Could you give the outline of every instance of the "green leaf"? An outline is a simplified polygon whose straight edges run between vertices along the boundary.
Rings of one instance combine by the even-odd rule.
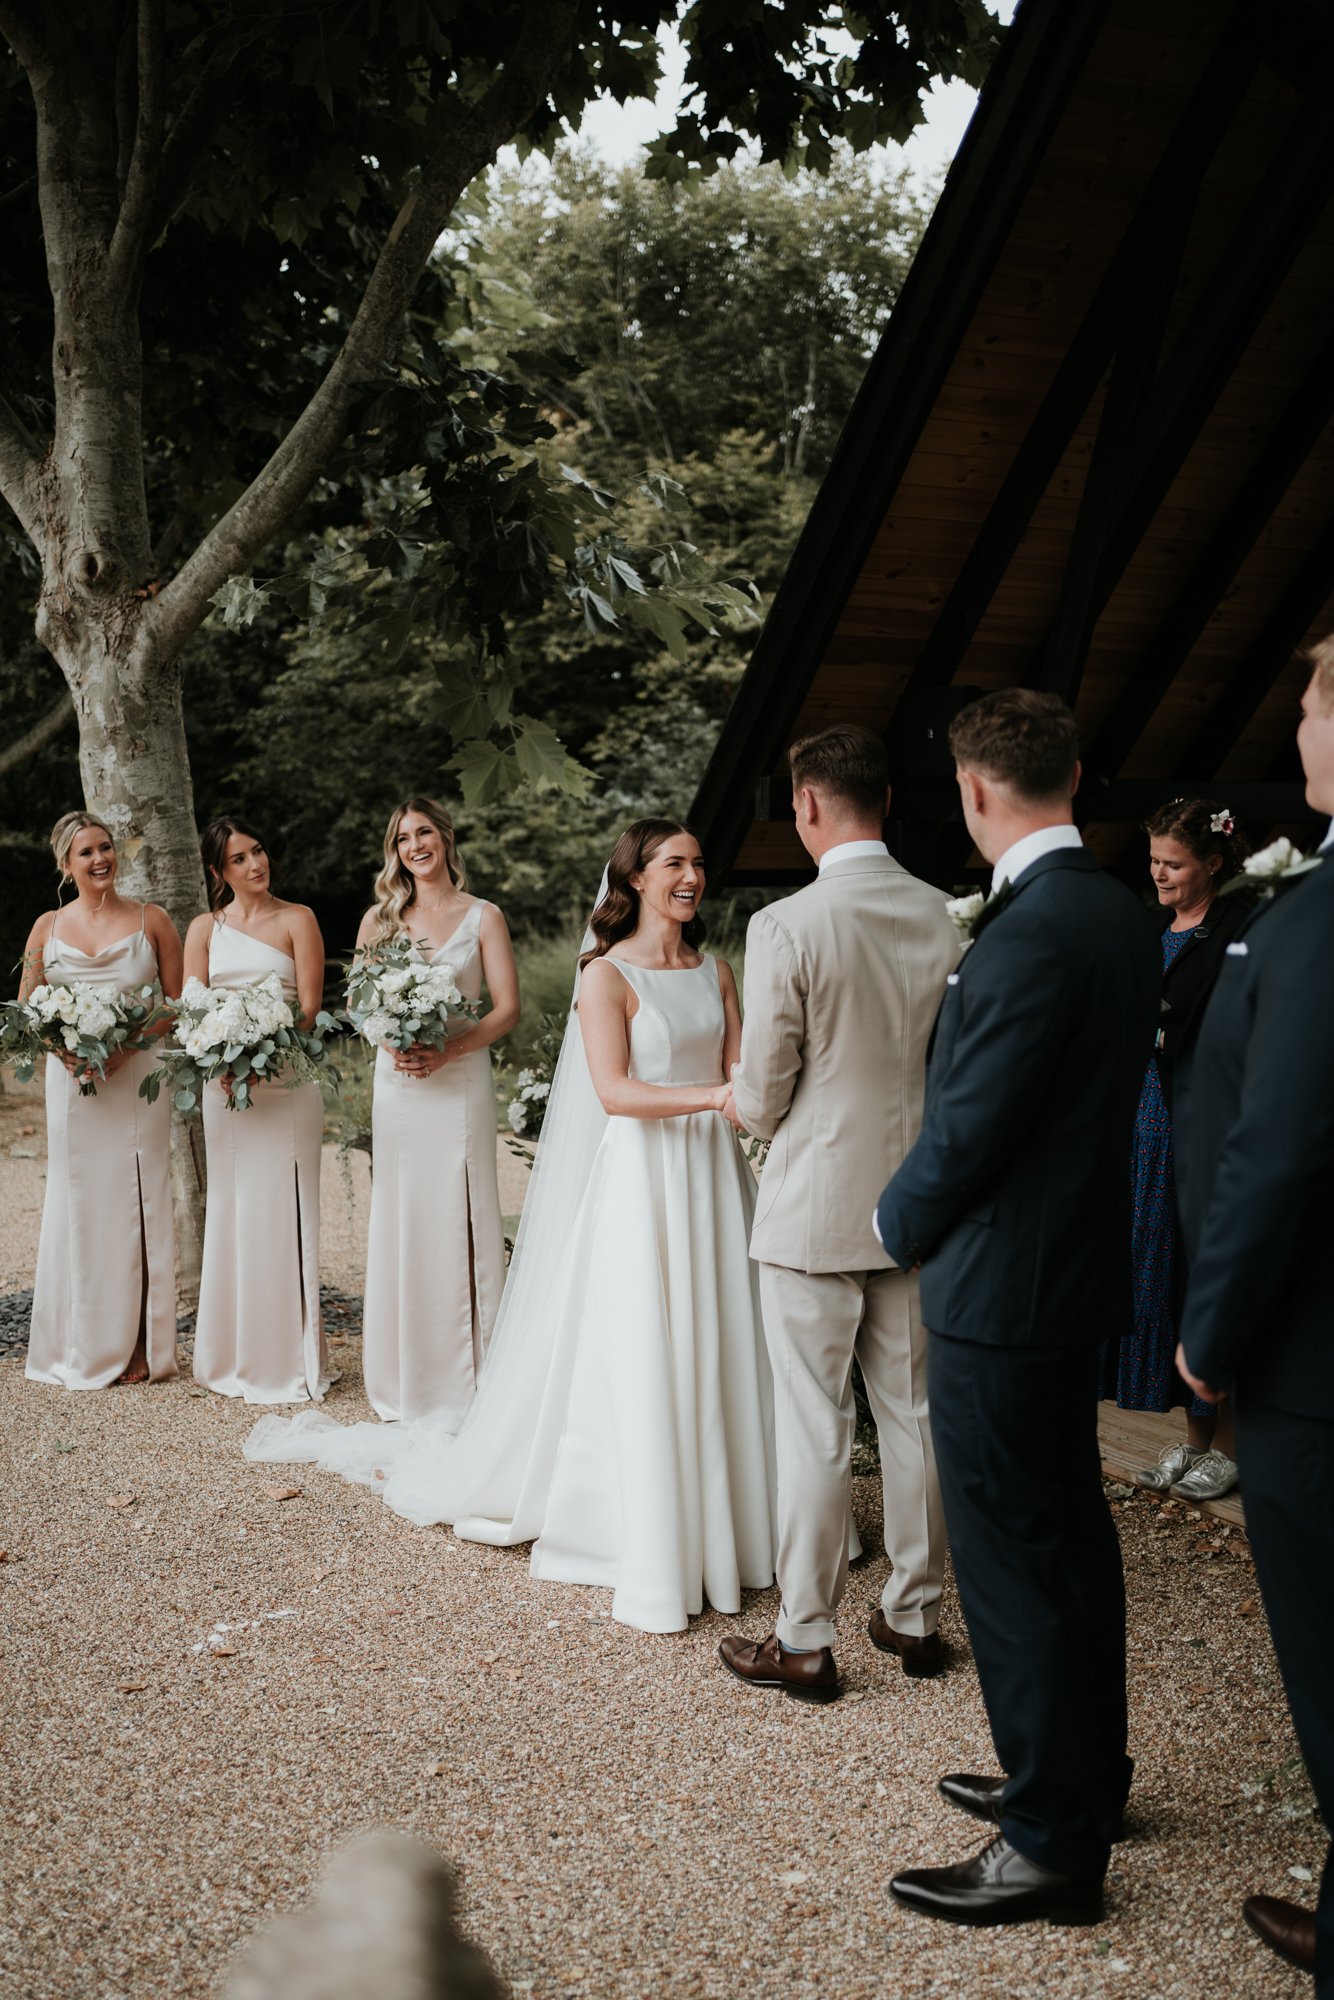
[[[499,747],[482,740],[475,740],[461,746],[450,762],[450,767],[457,775],[464,802],[470,808],[490,803],[513,792],[517,779],[513,762]]]

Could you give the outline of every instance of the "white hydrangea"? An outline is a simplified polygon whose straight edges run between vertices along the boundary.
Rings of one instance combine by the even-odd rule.
[[[520,1100],[512,1100],[508,1107],[508,1118],[512,1129],[516,1135],[522,1135],[527,1126],[527,1110],[525,1104]]]
[[[381,1045],[393,1035],[396,1025],[394,1018],[386,1012],[380,1011],[366,1016],[361,1024],[360,1032],[367,1041],[377,1046]]]

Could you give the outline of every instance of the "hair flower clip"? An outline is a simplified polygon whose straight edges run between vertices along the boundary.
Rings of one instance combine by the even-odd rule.
[[[1213,833],[1231,837],[1235,830],[1235,820],[1228,809],[1224,808],[1212,814],[1210,821],[1210,829]]]

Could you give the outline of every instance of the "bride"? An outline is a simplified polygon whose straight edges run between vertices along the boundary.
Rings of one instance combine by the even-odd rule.
[[[534,1577],[611,1588],[613,1618],[651,1632],[679,1631],[705,1604],[735,1614],[742,1590],[773,1582],[775,1546],[772,1386],[748,1241],[755,1198],[752,1175],[721,1109],[742,1033],[736,982],[728,965],[699,951],[704,868],[698,841],[674,820],[646,819],[629,826],[616,843],[591,925],[505,1292],[476,1397],[458,1430],[438,1416],[399,1426],[339,1425],[322,1410],[260,1421],[245,1443],[248,1458],[313,1461],[380,1489],[390,1507],[420,1524],[450,1522],[459,1537],[502,1545],[531,1541]]]

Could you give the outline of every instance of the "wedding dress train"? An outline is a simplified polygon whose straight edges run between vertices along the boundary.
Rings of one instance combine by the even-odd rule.
[[[533,1541],[533,1576],[611,1588],[613,1617],[651,1632],[681,1630],[706,1601],[723,1613],[739,1611],[741,1589],[771,1584],[776,1546],[772,1386],[748,1241],[755,1199],[752,1174],[730,1126],[714,1111],[653,1121],[604,1115],[593,1094],[577,1025],[568,1033],[509,1282],[476,1398],[456,1435],[443,1417],[394,1426],[339,1425],[323,1411],[263,1420],[246,1440],[247,1457],[279,1461],[308,1460],[380,1489],[387,1504],[417,1523],[451,1522],[461,1538],[503,1544]],[[716,962],[706,957],[698,967],[652,971],[613,960],[638,997],[630,1032],[631,1074],[663,1086],[721,1082],[724,1016]]]

